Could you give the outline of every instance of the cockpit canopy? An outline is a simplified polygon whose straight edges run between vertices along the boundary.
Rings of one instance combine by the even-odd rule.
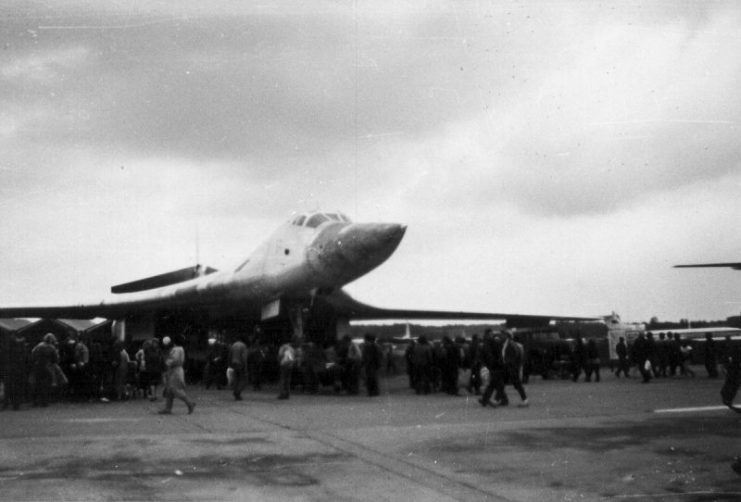
[[[311,228],[315,228],[328,221],[333,221],[349,223],[352,221],[347,216],[340,212],[322,213],[324,212],[312,212],[310,213],[305,213],[297,215],[291,222],[292,225]]]

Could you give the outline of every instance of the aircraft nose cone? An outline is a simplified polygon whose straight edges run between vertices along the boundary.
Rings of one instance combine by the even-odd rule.
[[[343,243],[343,246],[352,246],[369,250],[380,249],[390,246],[398,245],[405,232],[406,227],[402,225],[389,223],[359,223],[349,225],[341,230],[338,235],[338,239]]]
[[[387,223],[353,223],[338,229],[331,227],[326,229],[317,239],[313,246],[310,255],[310,262],[315,270],[325,276],[335,285],[340,285],[360,277],[385,261],[397,248],[406,231],[406,225]]]
[[[337,236],[338,247],[345,256],[352,261],[374,263],[374,267],[386,260],[395,250],[403,237],[407,227],[399,224],[383,223],[365,223],[363,224],[355,224],[345,227]]]

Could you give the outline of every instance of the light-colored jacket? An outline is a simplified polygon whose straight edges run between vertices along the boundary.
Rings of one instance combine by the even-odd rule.
[[[169,352],[165,361],[166,373],[165,371],[164,380],[165,388],[175,390],[185,390],[185,380],[183,367],[185,360],[185,353],[183,348],[179,346],[174,346]]]

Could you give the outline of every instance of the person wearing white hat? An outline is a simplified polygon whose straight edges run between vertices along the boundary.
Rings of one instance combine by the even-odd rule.
[[[164,349],[167,353],[165,360],[165,367],[166,369],[164,377],[166,404],[164,408],[157,413],[162,414],[171,414],[174,401],[174,397],[184,401],[188,409],[188,414],[192,413],[195,407],[195,403],[190,400],[185,391],[185,380],[183,366],[185,359],[185,352],[178,336],[171,347],[171,338],[166,336],[163,340]]]

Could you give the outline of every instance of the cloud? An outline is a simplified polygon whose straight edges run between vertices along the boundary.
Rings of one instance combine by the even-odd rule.
[[[90,54],[85,47],[74,46],[58,49],[54,49],[40,53],[35,52],[24,55],[6,63],[0,67],[0,75],[2,79],[15,85],[22,86],[37,84],[48,86],[54,83],[58,83],[68,73],[83,70],[89,61]]]
[[[416,137],[394,142],[392,162],[407,174],[407,192],[419,205],[461,211],[496,201],[507,201],[525,211],[547,217],[608,213],[689,184],[730,174],[738,168],[739,146],[735,138],[741,121],[739,96],[731,90],[740,86],[741,64],[735,55],[741,48],[741,40],[734,31],[740,20],[737,12],[732,16],[718,14],[690,30],[686,21],[671,20],[654,27],[605,26],[584,37],[583,43],[569,49],[558,67],[504,99],[492,96],[482,109]]]

